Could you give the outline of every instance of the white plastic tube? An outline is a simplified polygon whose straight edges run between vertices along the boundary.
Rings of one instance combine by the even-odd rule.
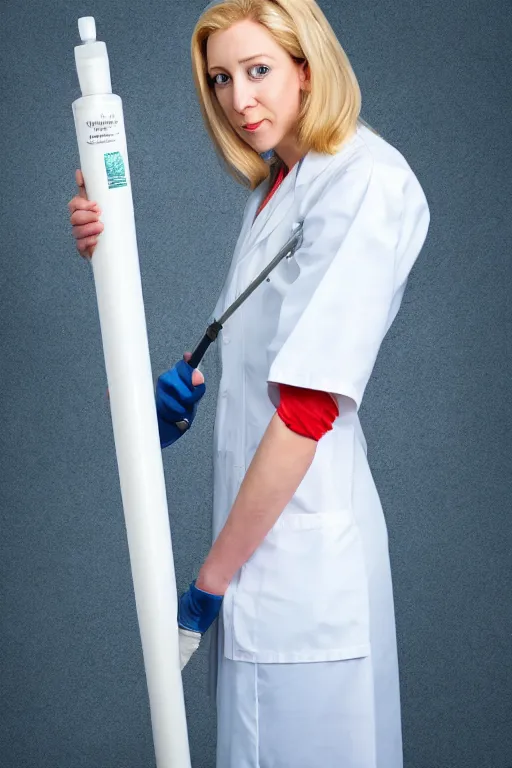
[[[78,22],[82,45],[75,47],[75,58],[82,96],[72,104],[82,173],[88,198],[97,202],[101,208],[104,228],[98,239],[92,260],[109,394],[114,437],[136,604],[147,681],[157,768],[191,768],[179,653],[176,583],[163,468],[146,326],[122,104],[120,97],[112,94],[108,58],[105,43],[97,42],[94,17],[81,17]]]

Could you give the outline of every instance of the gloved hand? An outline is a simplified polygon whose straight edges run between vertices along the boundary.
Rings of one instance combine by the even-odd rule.
[[[159,376],[156,388],[156,405],[161,449],[173,444],[191,425],[196,415],[197,404],[206,391],[204,378],[200,372],[190,366],[183,358],[173,368]],[[180,429],[175,422],[181,422],[185,429]]]
[[[193,653],[197,650],[202,636],[208,629],[217,617],[220,611],[224,595],[215,595],[196,588],[194,579],[187,591],[181,596],[178,606],[178,623],[180,658],[181,671],[185,667]]]

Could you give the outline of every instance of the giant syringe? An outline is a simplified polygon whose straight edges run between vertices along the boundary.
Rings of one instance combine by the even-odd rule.
[[[97,202],[101,208],[104,231],[99,235],[92,262],[109,394],[115,446],[137,612],[147,682],[157,768],[191,768],[179,655],[176,583],[166,493],[144,308],[122,102],[120,97],[112,93],[109,62],[105,43],[97,41],[94,17],[82,17],[77,21],[82,44],[75,47],[75,59],[82,96],[72,104],[82,173],[88,198]]]

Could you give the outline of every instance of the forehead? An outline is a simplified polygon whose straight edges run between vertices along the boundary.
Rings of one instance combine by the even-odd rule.
[[[275,57],[286,53],[276,42],[272,36],[264,26],[251,20],[247,19],[237,22],[227,29],[214,32],[208,38],[206,48],[207,65],[214,67],[228,62],[232,63],[254,55],[267,54]]]

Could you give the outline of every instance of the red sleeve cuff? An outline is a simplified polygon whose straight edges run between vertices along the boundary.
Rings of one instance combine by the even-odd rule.
[[[277,410],[278,415],[288,428],[301,435],[318,441],[325,434],[332,429],[334,420],[339,416],[339,408],[332,396],[326,392],[279,384],[280,394],[280,404]]]

